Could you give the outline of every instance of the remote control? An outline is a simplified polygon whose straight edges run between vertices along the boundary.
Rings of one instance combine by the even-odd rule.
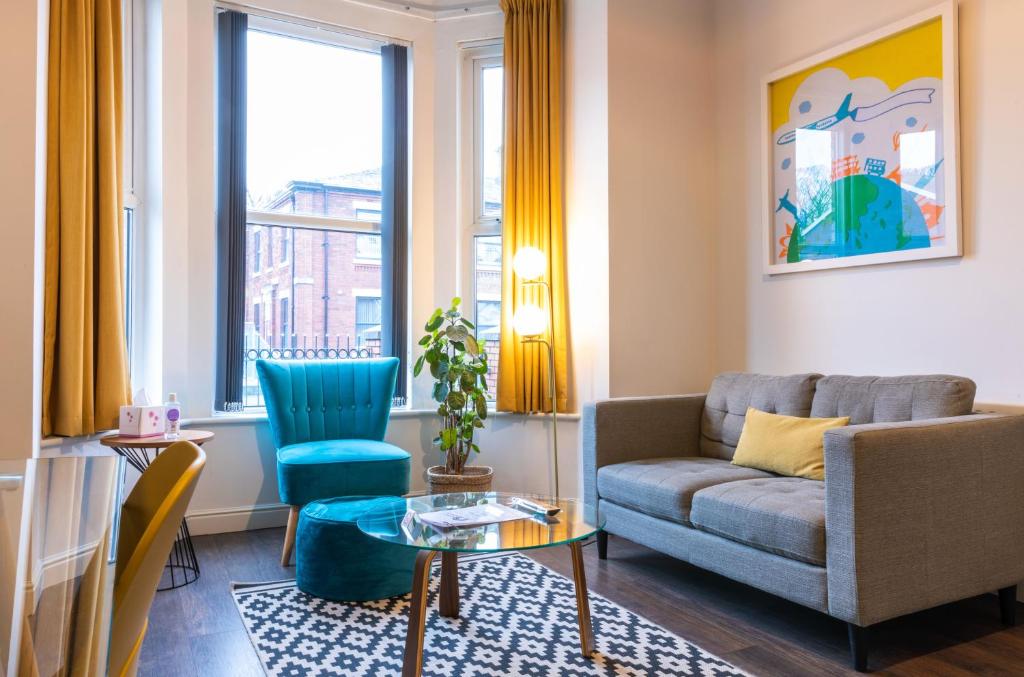
[[[561,508],[557,506],[530,500],[524,498],[516,497],[512,499],[514,505],[529,511],[544,514],[548,516],[554,516],[560,512]]]

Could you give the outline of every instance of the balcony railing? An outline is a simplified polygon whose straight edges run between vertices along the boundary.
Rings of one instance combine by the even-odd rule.
[[[260,408],[265,407],[255,367],[256,360],[263,359],[306,360],[366,359],[381,356],[381,342],[379,338],[364,338],[353,344],[352,337],[330,336],[300,336],[293,335],[289,337],[278,337],[278,345],[274,346],[274,339],[268,340],[261,337],[247,337],[243,351],[243,409]],[[405,406],[405,397],[395,397],[394,406]]]
[[[270,341],[261,337],[251,335],[246,338],[243,353],[243,399],[238,409],[256,409],[265,407],[255,367],[256,360],[263,359],[306,360],[342,359],[365,359],[381,356],[381,342],[379,338],[363,338],[354,345],[350,336],[324,336],[280,337],[276,346]],[[488,341],[485,348],[489,364],[487,397],[493,400],[495,396],[499,349],[498,341]],[[392,405],[398,407],[406,406],[407,399],[403,396],[396,396]]]

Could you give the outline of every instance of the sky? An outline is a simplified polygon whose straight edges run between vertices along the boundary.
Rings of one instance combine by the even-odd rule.
[[[319,179],[381,167],[381,142],[382,92],[381,57],[377,54],[250,30],[248,36],[247,188],[251,199],[256,200],[274,194],[292,179]]]

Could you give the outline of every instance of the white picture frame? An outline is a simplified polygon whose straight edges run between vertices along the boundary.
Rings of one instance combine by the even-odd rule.
[[[764,274],[772,275],[835,268],[881,264],[895,262],[963,256],[959,161],[959,118],[957,0],[948,1],[818,53],[765,75],[761,84],[762,170],[762,257]],[[916,95],[897,86],[886,100],[906,107],[902,110],[913,110],[913,104],[918,103],[941,113],[941,131],[940,160],[932,170],[932,196],[942,196],[942,201],[921,207],[923,192],[899,180],[897,186],[903,203],[902,218],[907,216],[908,199],[912,199],[921,209],[929,237],[929,244],[874,252],[832,255],[820,253],[825,247],[815,248],[801,240],[803,250],[790,256],[787,244],[788,225],[785,230],[779,225],[785,220],[778,215],[784,206],[795,222],[799,221],[800,208],[785,200],[789,193],[781,194],[783,181],[779,179],[785,162],[776,147],[788,143],[795,147],[799,129],[817,133],[821,124],[830,129],[828,120],[850,121],[845,130],[856,128],[857,112],[879,110],[881,104],[853,107],[849,93],[833,115],[807,124],[824,110],[812,111],[808,101],[799,103],[800,114],[808,105],[807,116],[791,121],[780,127],[774,126],[773,111],[778,111],[782,97],[772,98],[772,86],[816,68],[803,82],[828,70],[846,76],[846,72],[834,67],[822,68],[823,64],[856,55],[860,51],[933,24],[937,19],[941,27],[941,97],[937,97],[939,106],[932,106],[932,100],[899,104]],[[833,220],[843,218],[832,213],[832,227],[821,228],[817,237],[831,237],[832,252],[839,249],[835,242],[841,229]],[[806,216],[803,223],[794,223],[793,230],[803,234],[819,226],[806,223]],[[868,82],[869,76],[857,75],[846,80],[851,87],[860,82],[878,87]],[[824,86],[818,86],[828,97],[840,90]],[[835,160],[826,180],[835,185]],[[799,162],[791,159],[794,177],[799,175]],[[808,257],[793,261],[788,259],[805,251]],[[876,167],[885,161],[875,158],[865,158],[873,161]],[[883,112],[874,117],[880,121],[876,125],[881,129]],[[786,109],[790,109],[797,97],[795,92]],[[792,184],[799,188],[799,178],[792,178]],[[854,133],[850,138],[864,138],[864,134]],[[899,150],[895,134],[891,143]],[[916,232],[920,233],[920,224],[915,221]],[[900,221],[900,231],[903,236],[904,222]],[[930,90],[917,88],[913,92],[925,92]],[[933,236],[932,232],[942,232],[940,237]],[[788,235],[788,241],[792,245],[792,235]],[[907,117],[907,123],[917,118]],[[896,241],[908,241],[905,236]],[[845,229],[846,241],[850,231]],[[916,242],[923,242],[919,235]]]

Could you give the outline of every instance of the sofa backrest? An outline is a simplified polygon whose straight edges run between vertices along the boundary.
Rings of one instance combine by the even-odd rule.
[[[945,375],[924,375],[884,377],[831,375],[824,377],[817,382],[810,413],[812,417],[850,416],[850,424],[895,422],[966,415],[972,412],[976,387],[975,383],[967,378]]]
[[[751,407],[771,413],[805,417],[811,415],[816,383],[823,377],[819,374],[805,374],[782,376],[742,373],[724,373],[715,377],[706,397],[701,427],[700,452],[702,456],[731,460],[744,424],[747,408]]]

